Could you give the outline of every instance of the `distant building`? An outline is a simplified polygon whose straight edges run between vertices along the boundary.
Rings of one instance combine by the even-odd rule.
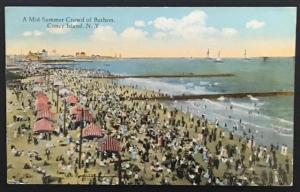
[[[101,59],[101,55],[97,55],[93,54],[91,56],[92,59]]]
[[[44,49],[40,52],[33,52],[29,51],[29,52],[25,57],[27,60],[34,61],[44,60],[48,58],[48,52]]]
[[[76,52],[76,55],[74,55],[78,58],[86,58],[87,56],[85,52]]]

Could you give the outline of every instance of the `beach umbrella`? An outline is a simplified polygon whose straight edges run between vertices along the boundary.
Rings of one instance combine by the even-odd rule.
[[[67,97],[67,102],[73,104],[79,103],[78,102],[78,97],[74,95],[71,95]]]
[[[76,114],[76,121],[87,121],[92,122],[93,118],[93,116],[89,111],[85,110],[81,110],[80,112]]]
[[[53,120],[54,118],[55,113],[54,113],[49,110],[41,110],[37,112],[37,119],[40,119],[45,118],[49,120]]]
[[[43,102],[47,103],[49,100],[47,96],[44,96],[42,95],[37,97],[36,102]]]
[[[42,91],[40,91],[36,93],[36,97],[47,97],[47,95]]]
[[[51,107],[46,103],[37,103],[35,106],[35,111],[47,110]]]
[[[104,136],[104,132],[102,128],[93,123],[89,124],[86,128],[83,129],[83,137],[100,137]]]
[[[106,140],[104,140],[101,144],[100,142],[99,151],[103,151],[102,152],[104,151],[119,152],[121,151],[121,147],[119,141],[115,140],[117,139],[112,138],[109,136],[107,136]]]
[[[53,122],[50,121],[44,118],[40,120],[35,123],[33,129],[34,132],[53,132],[55,128],[54,127]]]

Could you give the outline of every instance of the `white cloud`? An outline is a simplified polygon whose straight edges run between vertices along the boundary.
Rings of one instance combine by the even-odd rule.
[[[229,37],[238,34],[237,30],[233,28],[227,28],[219,29],[215,27],[206,25],[206,20],[207,16],[206,13],[200,10],[191,12],[191,13],[178,19],[172,18],[160,17],[156,18],[153,22],[155,28],[163,32],[166,32],[167,35],[176,37],[176,38],[180,37],[180,38],[193,40],[197,39],[198,40],[202,38],[209,37],[215,38],[223,36]],[[160,37],[162,34],[154,34],[154,37]]]
[[[92,41],[93,40],[108,41],[113,41],[117,39],[118,37],[118,36],[117,32],[114,31],[112,27],[108,26],[102,26],[97,28],[93,31],[93,32],[91,36]]]
[[[33,33],[34,36],[42,36],[43,34],[43,32],[36,30],[34,30]]]
[[[176,21],[173,19],[171,18],[159,17],[157,18],[153,21],[154,25],[155,28],[166,31],[170,30],[175,28],[176,25]]]
[[[25,31],[25,33],[24,31],[22,35],[26,37],[31,36],[32,36],[32,32],[30,31]]]
[[[157,32],[155,33],[154,33],[153,37],[156,39],[162,39],[168,36],[167,35],[167,34],[163,32]]]
[[[153,23],[153,21],[148,21],[147,23],[148,25],[152,25]]]
[[[197,24],[204,25],[205,23],[206,16],[205,12],[201,11],[194,11],[192,12],[188,15],[183,17],[181,21],[183,25],[190,25]]]
[[[33,30],[35,31],[27,31],[23,32],[22,36],[23,35],[25,37],[35,36],[36,37],[44,35],[42,34],[44,33],[38,30]]]
[[[252,20],[246,23],[246,28],[251,29],[257,29],[261,28],[265,26],[265,22],[256,20]]]
[[[190,13],[191,14],[185,16],[180,19],[175,19],[171,18],[161,17],[156,18],[153,22],[154,23],[154,27],[160,30],[166,31],[171,30],[178,30],[176,31],[182,30],[186,27],[199,26],[205,26],[205,22],[206,16],[205,12],[198,10],[199,11],[194,11]]]
[[[128,27],[130,28],[126,28],[121,34],[121,37],[126,40],[138,40],[145,39],[148,33],[140,29],[137,29],[133,27]]]
[[[69,32],[71,30],[68,28],[49,28],[47,29],[50,33],[59,34],[64,34]]]
[[[233,36],[239,33],[238,32],[236,29],[232,28],[224,28],[223,27],[222,32],[223,35],[228,37],[229,36]]]
[[[145,26],[145,22],[142,20],[136,20],[134,23],[135,26],[138,27],[144,27]]]

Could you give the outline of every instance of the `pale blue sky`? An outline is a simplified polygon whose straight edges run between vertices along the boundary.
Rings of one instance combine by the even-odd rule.
[[[214,35],[220,44],[220,49],[226,49],[226,43],[230,42],[230,38],[233,43],[238,44],[244,39],[243,45],[238,46],[237,50],[243,47],[247,48],[246,42],[249,42],[249,49],[254,49],[252,43],[265,38],[272,43],[276,42],[279,44],[283,41],[291,43],[295,42],[296,8],[276,8],[270,7],[260,8],[256,7],[252,8],[221,8],[217,7],[207,8],[197,8],[193,7],[183,8],[77,8],[55,7],[7,7],[5,12],[7,48],[9,52],[16,51],[16,45],[12,46],[10,44],[20,43],[20,47],[26,48],[24,44],[38,42],[44,43],[54,41],[60,41],[60,44],[51,47],[50,45],[46,48],[61,49],[68,53],[68,45],[65,49],[60,47],[63,42],[66,43],[72,41],[77,43],[88,41],[96,29],[84,29],[72,30],[61,34],[49,32],[46,28],[45,23],[26,23],[22,22],[23,17],[33,16],[40,17],[64,18],[68,16],[73,17],[98,17],[113,18],[116,23],[100,24],[104,26],[110,26],[115,33],[119,36],[128,28],[133,28],[145,34],[148,40],[152,42],[151,39],[157,32],[166,32],[167,35],[178,32],[176,39],[181,38],[180,35],[186,33],[184,30],[179,32],[174,27],[168,31],[159,29],[153,22],[160,17],[176,20],[175,25],[180,25],[180,20],[192,13],[199,11],[206,15],[204,20],[205,24],[201,24],[199,35],[204,30],[213,30],[221,32],[225,29],[229,28],[228,32],[229,36]],[[206,41],[204,37],[200,44],[205,44],[200,50],[208,48],[206,47],[216,46],[213,42]],[[262,24],[256,28],[246,27],[247,23],[254,20]],[[145,22],[145,27],[140,27],[133,25],[138,19]],[[184,36],[181,45],[186,41],[186,45],[190,45]],[[33,35],[33,31],[40,31],[41,35]],[[108,54],[108,50],[104,51],[104,47],[99,48]],[[190,25],[195,25],[200,23],[195,22]],[[289,47],[293,47],[295,45],[285,45]],[[129,55],[134,54],[133,50]],[[121,47],[120,51],[125,51]],[[228,49],[228,54],[232,54]],[[132,47],[137,45],[130,44]],[[33,48],[39,48],[37,45]],[[115,45],[113,49],[117,49]]]

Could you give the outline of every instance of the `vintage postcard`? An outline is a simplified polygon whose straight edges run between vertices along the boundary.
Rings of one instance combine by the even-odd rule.
[[[290,7],[21,7],[7,6],[5,10],[6,82],[7,184],[135,185],[265,186],[293,186],[294,92],[296,29],[296,7]]]

